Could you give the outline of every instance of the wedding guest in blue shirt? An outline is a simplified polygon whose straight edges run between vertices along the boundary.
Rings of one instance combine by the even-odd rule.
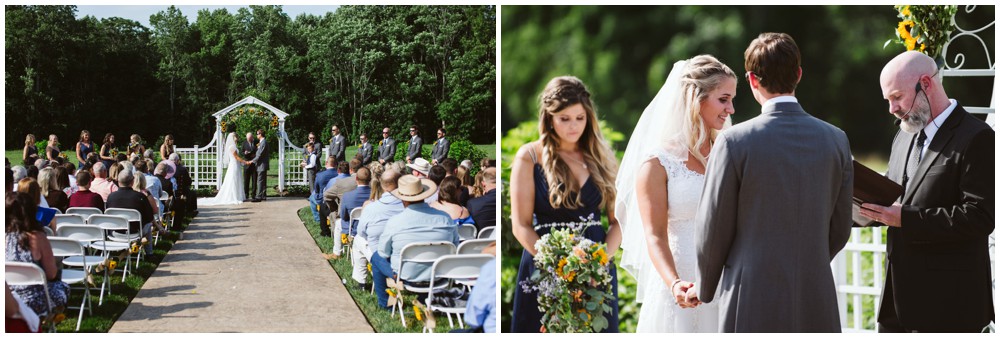
[[[448,214],[424,204],[424,200],[434,194],[438,188],[430,179],[420,179],[411,175],[406,175],[399,178],[397,189],[390,193],[403,201],[404,211],[389,219],[379,240],[378,252],[372,256],[371,260],[374,284],[379,306],[387,308],[386,278],[399,275],[400,279],[410,282],[425,282],[429,280],[431,266],[427,264],[408,264],[405,270],[401,270],[400,253],[407,244],[437,241],[448,241],[458,245],[459,237],[454,222]]]
[[[309,196],[310,208],[313,212],[315,221],[319,223],[321,231],[319,236],[327,237],[331,237],[330,226],[327,219],[330,212],[328,206],[323,202],[323,189],[332,179],[338,175],[337,164],[337,159],[331,156],[326,159],[325,170],[318,172],[316,175],[314,187],[312,187],[313,193]]]
[[[400,172],[394,169],[386,169],[380,177],[380,185],[384,192],[379,199],[365,206],[358,222],[357,233],[354,244],[356,251],[354,269],[352,276],[362,288],[366,288],[367,271],[365,262],[370,262],[372,257],[378,249],[379,238],[382,234],[388,220],[404,210],[402,201],[390,193],[397,189],[397,182],[401,176]]]

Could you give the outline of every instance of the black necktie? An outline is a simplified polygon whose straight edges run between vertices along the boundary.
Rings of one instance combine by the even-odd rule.
[[[911,156],[908,158],[906,170],[906,174],[907,178],[913,178],[915,175],[921,159],[927,136],[923,130],[921,130],[918,135],[915,143],[914,141],[913,147],[911,151]],[[904,182],[904,185],[908,184],[908,182]]]

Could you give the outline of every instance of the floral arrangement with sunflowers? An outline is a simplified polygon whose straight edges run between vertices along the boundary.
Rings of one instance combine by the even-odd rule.
[[[953,19],[958,7],[954,5],[897,5],[893,7],[898,11],[899,22],[895,31],[896,38],[886,41],[884,47],[894,42],[903,45],[907,51],[919,51],[933,58],[938,59],[953,30]]]
[[[223,133],[234,132],[237,134],[237,143],[243,138],[247,132],[255,134],[257,129],[263,129],[266,138],[272,142],[276,139],[279,122],[278,117],[262,107],[247,105],[236,108],[225,115],[225,117],[219,121],[219,127]]]
[[[530,280],[522,284],[526,289],[536,291],[539,303],[539,309],[543,314],[541,332],[575,333],[598,332],[607,328],[609,324],[604,315],[612,310],[608,303],[615,301],[611,288],[611,277],[609,267],[610,258],[606,250],[606,244],[596,243],[569,229],[553,231],[541,237],[535,244],[537,252],[534,258],[535,271]]]

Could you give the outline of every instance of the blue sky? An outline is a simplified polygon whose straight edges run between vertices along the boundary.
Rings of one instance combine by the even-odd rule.
[[[168,5],[136,5],[132,6],[114,5],[78,5],[77,17],[81,18],[88,15],[98,18],[120,17],[137,21],[150,28],[149,19],[150,16],[169,7]],[[321,6],[307,5],[287,5],[282,7],[283,11],[293,19],[300,14],[305,13],[320,15],[334,11],[340,6],[334,5],[325,5]],[[206,8],[212,10],[220,8],[225,8],[231,13],[235,13],[239,8],[248,6],[234,5],[177,5],[178,9],[187,17],[189,22],[194,22],[197,17],[197,12],[201,9]]]

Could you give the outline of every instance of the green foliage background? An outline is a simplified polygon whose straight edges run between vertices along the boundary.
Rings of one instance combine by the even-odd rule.
[[[801,50],[803,74],[796,95],[808,113],[839,127],[848,134],[854,154],[864,156],[875,154],[886,157],[896,129],[879,87],[879,75],[886,62],[906,48],[893,44],[883,49],[884,41],[894,37],[898,21],[896,9],[889,5],[877,6],[502,6],[501,41],[501,115],[504,134],[524,121],[537,119],[538,96],[548,80],[559,75],[575,75],[588,85],[602,119],[628,137],[643,110],[663,84],[674,62],[702,54],[714,55],[740,75],[735,105],[734,124],[749,119],[759,114],[760,105],[755,102],[743,77],[743,51],[760,32],[786,32],[795,39]],[[965,105],[989,106],[993,89],[993,78],[946,78],[945,87],[949,94]],[[952,44],[949,54],[966,53],[965,68],[991,68],[981,45],[973,38],[960,38]],[[995,19],[995,6],[979,6],[970,14],[961,5],[955,22],[964,28],[979,28]],[[979,35],[986,41],[995,41],[995,29],[987,29]],[[989,44],[988,55],[995,60],[995,45]],[[948,65],[958,64],[951,58]]]
[[[122,18],[97,19],[91,16],[76,19],[76,6],[31,6],[5,5],[5,76],[6,148],[22,148],[24,134],[46,135],[54,133],[64,140],[76,140],[81,128],[100,136],[112,132],[120,139],[135,132],[152,141],[164,134],[173,134],[179,147],[208,142],[214,129],[211,114],[246,96],[252,95],[290,113],[285,127],[291,139],[304,141],[309,131],[321,132],[321,141],[330,138],[329,126],[337,122],[350,139],[355,139],[363,132],[378,136],[382,127],[390,126],[396,139],[406,139],[409,124],[417,124],[431,140],[435,129],[444,125],[452,137],[467,139],[478,144],[495,143],[496,53],[496,8],[492,6],[344,6],[323,15],[303,14],[291,19],[279,6],[248,6],[233,12],[223,9],[199,11],[192,23],[174,6],[150,16],[150,27]]]

